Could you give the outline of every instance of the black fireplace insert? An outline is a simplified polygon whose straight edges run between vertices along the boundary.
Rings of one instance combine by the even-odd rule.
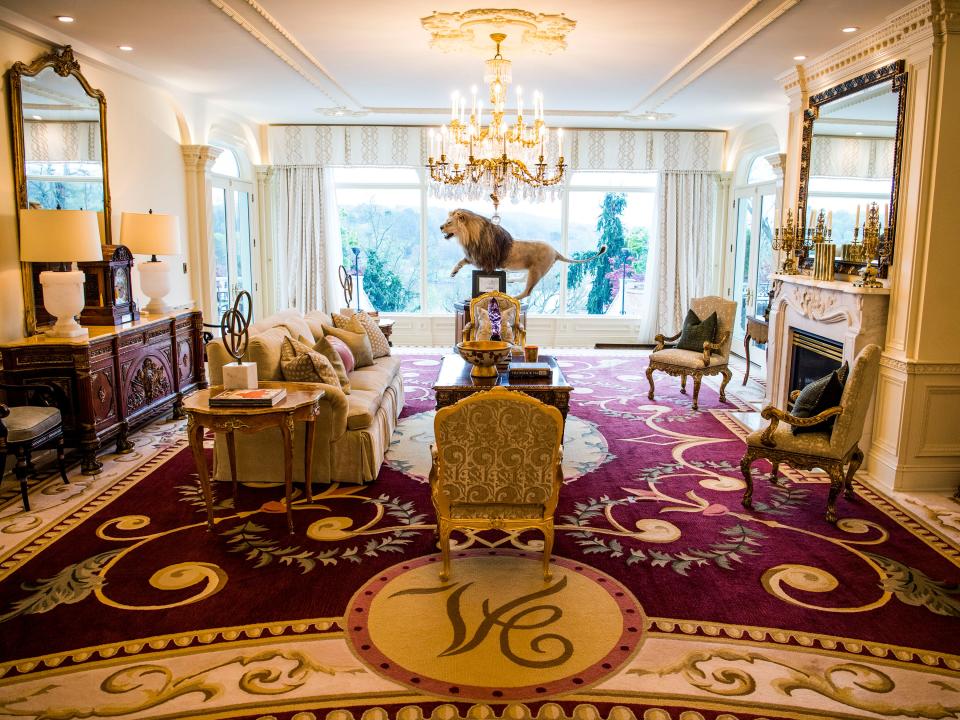
[[[790,391],[801,389],[812,381],[824,376],[839,368],[842,364],[843,348],[842,343],[811,333],[796,329],[791,330],[791,358]]]

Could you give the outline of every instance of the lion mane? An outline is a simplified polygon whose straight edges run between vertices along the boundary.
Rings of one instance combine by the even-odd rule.
[[[495,224],[485,217],[464,209],[457,209],[455,213],[460,225],[459,237],[466,258],[471,264],[485,272],[492,272],[503,266],[511,250],[513,243],[513,236],[500,226]]]

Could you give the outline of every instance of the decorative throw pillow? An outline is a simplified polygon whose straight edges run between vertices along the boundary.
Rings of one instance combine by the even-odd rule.
[[[352,316],[352,326],[345,329],[352,330],[358,325],[364,330],[370,341],[373,355],[373,358],[377,358],[391,355],[391,349],[385,336],[379,327],[378,321],[372,317],[364,310]]]
[[[331,317],[333,322],[333,326],[338,329],[349,329],[350,322],[352,316],[339,313],[333,313]]]
[[[686,315],[677,348],[698,352],[703,352],[703,342],[714,342],[716,336],[718,321],[716,312],[710,313],[712,314],[702,321],[691,308]]]
[[[351,373],[355,367],[355,360],[353,355],[349,348],[343,341],[336,337],[330,336],[327,340],[333,348],[339,355],[344,366],[346,373]]]
[[[842,368],[823,377],[813,381],[803,388],[794,403],[791,414],[800,418],[812,417],[829,408],[839,405],[843,392],[844,383],[839,376]],[[794,426],[790,427],[794,435],[813,432],[831,432],[837,416],[833,416],[815,425],[806,427]]]
[[[476,329],[475,336],[475,340],[488,340],[492,339],[493,333],[492,321],[489,313],[487,309],[479,306],[476,307],[474,321]],[[504,341],[512,344],[514,340],[513,327],[515,323],[516,312],[513,306],[501,311],[501,326],[500,339]]]
[[[320,382],[340,388],[340,383],[336,372],[328,359],[305,344],[287,337],[283,341],[281,349],[281,367],[284,379],[293,382]]]
[[[364,333],[353,332],[328,326],[323,327],[325,337],[332,336],[340,339],[346,344],[354,358],[355,362],[355,368],[358,369],[373,364],[373,357],[372,348],[368,336]]]
[[[343,343],[335,338],[320,337],[313,346],[313,350],[324,356],[330,363],[337,375],[340,386],[345,394],[349,394],[351,388],[347,370],[340,354],[336,348],[332,344],[331,340],[341,344]],[[352,355],[351,357],[351,371],[352,369]]]

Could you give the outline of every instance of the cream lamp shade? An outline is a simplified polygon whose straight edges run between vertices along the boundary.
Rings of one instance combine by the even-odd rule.
[[[20,224],[20,260],[26,262],[78,262],[99,261],[103,260],[98,217],[98,213],[86,210],[21,209],[19,214]]]
[[[175,255],[179,253],[179,242],[180,238],[178,216],[151,213],[139,213],[123,212],[121,218],[121,230],[120,243],[125,246],[133,253],[155,255]]]

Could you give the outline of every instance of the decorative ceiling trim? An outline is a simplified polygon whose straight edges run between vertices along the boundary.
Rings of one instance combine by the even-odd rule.
[[[246,2],[286,40],[302,54],[315,68],[320,71],[330,84],[337,88],[339,92],[351,102],[355,109],[363,107],[361,103],[351,96],[349,92],[339,83],[333,77],[323,64],[290,32],[256,0],[246,0]]]
[[[736,13],[730,18],[699,46],[676,66],[642,99],[630,108],[629,114],[642,115],[641,108],[646,105],[648,100],[652,97],[664,86],[697,58],[705,52],[712,44],[737,23],[763,0],[751,0]]]
[[[682,79],[673,84],[670,80],[659,85],[657,90],[646,97],[638,104],[655,110],[676,95],[691,85],[708,71],[716,66],[732,53],[743,46],[750,40],[792,8],[802,0],[784,0],[728,44],[708,57],[705,50],[685,62],[685,67],[690,67],[697,58],[703,58],[703,62],[696,69],[684,74]],[[738,14],[740,21],[744,18],[746,6]],[[725,32],[732,30],[737,23],[732,23]],[[706,46],[713,46],[717,41],[707,42]],[[680,77],[674,74],[674,78]]]
[[[566,37],[576,26],[576,21],[569,19],[562,13],[556,14],[534,13],[519,9],[480,8],[461,12],[436,12],[421,19],[421,26],[431,33],[430,47],[445,52],[473,49],[488,50],[490,45],[489,35],[494,32],[506,33],[509,38],[520,36],[524,48],[547,54],[566,49]]]
[[[284,63],[325,96],[335,105],[340,104],[340,100],[332,95],[325,87],[325,83],[321,82],[307,72],[305,68],[253,25],[241,14],[224,0],[208,0],[208,2],[225,14]],[[352,102],[352,98],[347,97]]]

